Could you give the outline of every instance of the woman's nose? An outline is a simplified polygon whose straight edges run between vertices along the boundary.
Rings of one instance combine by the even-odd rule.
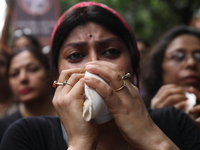
[[[197,62],[194,57],[190,56],[188,56],[186,62],[187,67],[193,67],[197,65]]]
[[[25,70],[21,70],[19,76],[20,81],[22,82],[27,81],[27,72]]]
[[[88,56],[88,61],[87,59],[88,63],[90,61],[95,61],[99,60],[99,56],[98,55],[95,51],[91,51]]]

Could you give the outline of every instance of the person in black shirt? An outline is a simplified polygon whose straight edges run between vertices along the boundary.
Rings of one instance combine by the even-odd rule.
[[[145,88],[143,88],[144,93],[143,98],[149,107],[155,109],[164,107],[173,106],[183,111],[188,114],[200,128],[200,63],[200,31],[192,27],[184,25],[180,25],[172,28],[162,35],[156,43],[146,59],[145,69],[142,70],[140,78]],[[192,95],[190,96],[194,99],[188,99],[188,95]]]
[[[52,115],[56,115],[56,112],[51,102],[54,89],[50,86],[52,81],[49,74],[49,65],[48,60],[46,55],[42,53],[41,49],[34,47],[24,47],[17,50],[12,53],[9,58],[8,63],[8,69],[7,73],[9,82],[11,89],[20,104],[18,110],[14,113],[8,116],[4,116],[4,117],[0,119],[0,142],[5,131],[9,126],[11,124],[15,121],[23,117],[33,116]]]

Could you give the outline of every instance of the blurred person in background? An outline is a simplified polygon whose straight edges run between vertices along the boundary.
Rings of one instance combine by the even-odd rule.
[[[187,114],[195,121],[198,126],[200,126],[200,104],[199,106],[200,98],[200,31],[194,28],[187,26],[179,26],[172,29],[163,35],[159,40],[152,51],[150,55],[150,60],[146,60],[146,66],[142,74],[143,76],[142,82],[145,87],[145,93],[147,94],[144,98],[147,105],[154,109],[170,106],[174,106],[182,111],[186,112],[188,105],[187,97],[186,96],[186,92],[195,94],[196,98],[196,104]]]
[[[40,50],[41,46],[41,45],[36,37],[33,35],[32,34],[31,30],[28,28],[24,28],[26,29],[19,29],[15,31],[11,38],[9,46],[10,46],[10,48],[14,51],[18,49],[23,47],[27,47],[31,46],[38,47]]]
[[[52,82],[49,71],[49,65],[48,61],[47,56],[42,53],[40,49],[33,47],[24,47],[13,52],[9,59],[8,65],[8,69],[7,73],[10,85],[12,90],[14,94],[17,98],[20,103],[19,111],[7,117],[2,118],[0,121],[0,141],[5,131],[8,127],[11,124],[15,121],[23,117],[33,116],[52,115],[56,115],[55,111],[52,104],[53,89],[51,86]]]

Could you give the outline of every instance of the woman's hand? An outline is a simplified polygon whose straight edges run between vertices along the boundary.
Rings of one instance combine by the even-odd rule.
[[[187,97],[185,95],[186,90],[183,88],[174,84],[169,84],[167,85],[163,85],[159,90],[155,96],[153,98],[151,102],[151,108],[153,109],[165,107],[169,106],[173,106],[183,111],[185,111],[187,106],[186,99],[187,101]],[[197,105],[192,109],[190,111],[188,115],[194,120],[199,127],[200,127],[200,92],[194,88],[192,87],[188,89],[187,92],[193,93],[196,95],[197,99]]]
[[[170,106],[174,106],[179,109],[183,111],[185,111],[187,106],[186,102],[187,98],[185,94],[185,89],[180,86],[173,84],[166,84],[168,85],[163,85],[159,90],[156,95],[152,98],[151,103],[151,108],[154,109]]]
[[[125,75],[125,72],[118,66],[114,64],[102,61],[94,61],[86,64],[86,70],[91,73],[96,74],[103,78],[103,79],[107,81],[108,85],[94,78],[89,77],[85,78],[85,83],[90,87],[94,89],[103,97],[109,108],[113,116],[114,120],[120,131],[126,140],[136,149],[167,149],[167,147],[170,149],[175,149],[177,148],[154,123],[151,118],[146,108],[137,88],[131,84],[129,79],[122,80],[121,77]],[[118,91],[114,91],[123,86],[124,82],[127,86]]]
[[[63,70],[61,73],[59,78],[57,82],[61,82],[62,83],[67,80],[67,82],[72,85],[67,84],[63,86],[58,86],[56,89],[55,94],[53,100],[53,104],[58,114],[61,121],[64,126],[68,136],[69,142],[68,140],[69,149],[82,149],[82,147],[89,149],[96,147],[99,135],[98,130],[96,125],[93,121],[89,122],[84,121],[82,117],[82,110],[84,99],[83,92],[84,94],[84,78],[83,80],[85,70],[83,69],[69,69],[67,70]]]

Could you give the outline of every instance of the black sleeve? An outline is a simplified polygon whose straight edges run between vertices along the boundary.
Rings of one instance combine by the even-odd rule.
[[[158,126],[181,150],[200,150],[200,130],[191,118],[186,114],[180,110],[177,109],[173,107],[166,107],[166,108],[150,111],[150,114],[153,120]]]
[[[42,117],[29,117],[27,118],[23,118],[17,121],[11,125],[5,133],[3,137],[2,142],[0,146],[0,150],[62,150],[67,149],[67,148],[62,135],[59,119]]]
[[[4,117],[0,119],[0,144],[2,139],[2,138],[6,130],[11,124],[17,120],[22,118],[21,113],[18,111],[13,114],[9,116],[4,116]]]

